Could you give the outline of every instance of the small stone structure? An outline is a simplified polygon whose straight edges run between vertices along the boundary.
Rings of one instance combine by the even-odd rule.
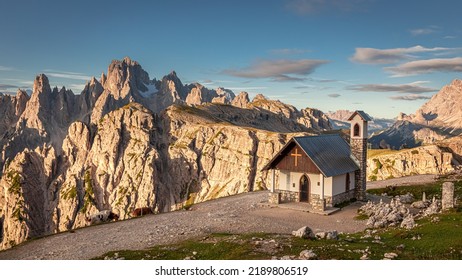
[[[442,209],[445,210],[451,209],[454,208],[454,183],[450,182],[444,182],[442,186]]]

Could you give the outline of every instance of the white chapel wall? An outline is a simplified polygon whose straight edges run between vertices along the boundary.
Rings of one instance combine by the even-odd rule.
[[[333,195],[336,195],[345,192],[346,174],[340,174],[342,175],[335,176],[333,179]]]
[[[346,174],[341,174],[343,175],[340,175],[333,177],[333,186],[332,191],[334,196],[335,195],[343,193],[346,191],[346,185],[345,187],[346,181]],[[350,172],[350,190],[354,189],[354,172]]]
[[[299,192],[300,188],[300,177],[305,173],[297,172],[292,172],[288,171],[280,170],[279,177],[279,184],[278,189],[288,191]],[[311,190],[311,193],[320,194],[321,192],[321,188],[319,185],[319,174],[305,174],[308,176]]]

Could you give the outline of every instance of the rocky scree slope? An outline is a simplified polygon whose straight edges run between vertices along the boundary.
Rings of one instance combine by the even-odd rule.
[[[136,61],[126,58],[111,63],[106,74],[102,74],[99,80],[92,78],[79,96],[64,88],[51,88],[46,75],[37,75],[31,97],[21,91],[15,96],[0,95],[0,129],[0,249],[5,249],[31,238],[84,226],[86,216],[101,210],[111,210],[118,213],[122,219],[130,218],[130,212],[137,207],[150,207],[158,213],[188,207],[194,203],[238,193],[266,188],[266,175],[260,169],[293,135],[305,135],[331,129],[328,118],[320,111],[308,108],[300,111],[279,101],[268,100],[260,94],[251,102],[246,92],[237,95],[226,89],[209,90],[199,84],[183,85],[174,71],[160,80],[151,79]]]

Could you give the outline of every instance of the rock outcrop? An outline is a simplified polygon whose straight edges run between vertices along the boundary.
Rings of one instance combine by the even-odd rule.
[[[435,145],[431,145],[429,146],[424,146],[412,149],[406,149],[398,151],[388,150],[390,151],[384,151],[376,156],[370,156],[367,161],[367,172],[368,180],[373,181],[419,174],[447,174],[454,171],[454,166],[459,164],[450,151],[444,148],[441,148]]]

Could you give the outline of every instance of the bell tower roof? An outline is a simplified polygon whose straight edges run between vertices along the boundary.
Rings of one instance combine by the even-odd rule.
[[[368,114],[367,114],[363,111],[358,110],[354,112],[348,119],[348,121],[350,121],[357,115],[359,115],[362,120],[367,122],[372,120]]]

